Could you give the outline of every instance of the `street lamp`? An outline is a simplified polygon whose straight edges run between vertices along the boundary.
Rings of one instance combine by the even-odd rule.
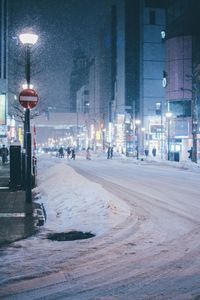
[[[32,158],[31,151],[31,143],[30,122],[30,109],[26,107],[25,111],[24,130],[24,149],[26,149],[26,155],[25,172],[25,176],[26,180],[25,184],[26,196],[26,201],[31,203],[32,199],[32,195],[31,191],[32,187],[31,181],[31,156]],[[22,44],[26,47],[25,68],[25,74],[27,86],[28,89],[32,88],[31,87],[30,81],[31,73],[31,68],[30,51],[31,47],[36,44],[36,43],[38,39],[38,35],[31,33],[24,33],[19,35],[19,38]],[[25,155],[23,159],[25,160]]]
[[[30,84],[31,68],[30,51],[31,47],[36,44],[36,43],[38,40],[38,35],[31,33],[24,33],[19,35],[19,38],[22,44],[25,45],[26,49],[26,59],[25,68],[26,84],[26,88],[31,88],[34,86]],[[30,132],[30,110],[27,108],[25,111],[24,131],[26,134],[26,132]],[[24,138],[24,147],[25,149],[26,142]],[[25,88],[25,85],[24,86]]]
[[[138,119],[136,119],[135,122],[135,132],[136,130],[135,134],[136,132],[137,142],[136,149],[137,157],[137,161],[139,158],[139,126],[141,123],[142,122]]]
[[[166,115],[168,128],[167,133],[167,155],[169,161],[170,159],[170,120],[172,116],[172,112],[168,111],[165,115]]]
[[[31,65],[30,58],[30,50],[31,46],[35,45],[38,40],[38,35],[31,33],[24,33],[19,35],[19,38],[22,44],[26,46],[26,61],[25,70],[27,85],[29,89],[30,87],[30,69]]]

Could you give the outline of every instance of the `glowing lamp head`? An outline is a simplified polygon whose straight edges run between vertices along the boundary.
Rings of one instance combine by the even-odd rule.
[[[141,122],[141,120],[136,119],[135,122],[136,125],[139,125]]]
[[[171,118],[172,116],[172,112],[168,111],[167,113],[166,111],[166,118]]]
[[[20,33],[19,38],[22,44],[27,45],[33,45],[37,43],[38,39],[38,35],[30,33],[23,33],[25,34],[21,34]]]

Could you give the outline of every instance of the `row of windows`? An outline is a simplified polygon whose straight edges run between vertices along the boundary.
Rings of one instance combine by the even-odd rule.
[[[187,100],[183,100],[179,101],[170,101],[169,104],[169,111],[172,112],[173,116],[176,117],[191,117],[191,101]],[[160,115],[161,117],[162,111],[162,106],[160,102],[157,102],[155,106],[155,111],[156,115]]]
[[[191,117],[191,101],[170,101],[169,104],[169,109],[173,114],[174,116],[179,117]]]

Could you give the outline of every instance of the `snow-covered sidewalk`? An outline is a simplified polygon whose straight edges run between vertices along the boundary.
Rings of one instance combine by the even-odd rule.
[[[39,156],[38,167],[38,187],[33,191],[37,194],[39,194],[39,201],[43,203],[47,214],[47,221],[44,226],[45,231],[50,231],[57,232],[74,230],[87,231],[91,232],[96,235],[101,234],[122,221],[129,215],[129,207],[122,201],[105,190],[98,184],[88,180],[74,171],[72,167],[69,166],[66,159],[61,159],[53,158],[47,155]]]

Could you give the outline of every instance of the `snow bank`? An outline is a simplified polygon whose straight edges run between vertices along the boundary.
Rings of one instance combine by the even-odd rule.
[[[125,157],[121,157],[117,160],[120,160],[121,163],[126,163],[131,164],[129,163],[140,165],[144,165],[144,164],[160,166],[169,167],[180,169],[188,170],[198,172],[200,172],[200,161],[198,161],[198,163],[191,162],[191,160],[184,160],[179,162],[173,161],[164,160],[157,158],[152,158],[150,157],[146,159],[147,158],[143,158],[138,160],[135,158],[127,157],[123,156]]]
[[[90,181],[78,174],[68,165],[66,160],[58,160],[58,159],[43,155],[44,156],[39,157],[38,166],[38,186],[35,190],[36,193],[40,193],[40,201],[43,203],[47,213],[47,221],[44,227],[46,230],[56,232],[72,230],[90,231],[95,234],[101,234],[110,228],[123,221],[130,213],[128,206],[122,201],[105,190],[98,184]]]

